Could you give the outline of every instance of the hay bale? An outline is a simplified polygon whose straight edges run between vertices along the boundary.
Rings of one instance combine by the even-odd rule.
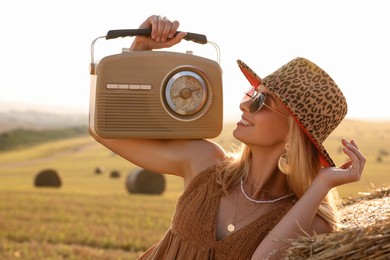
[[[62,183],[58,173],[56,170],[50,169],[47,169],[43,170],[36,175],[34,183],[35,187],[61,187]]]
[[[388,156],[389,154],[389,152],[388,151],[384,149],[380,149],[379,154],[380,155],[384,156]]]
[[[288,255],[287,259],[325,259],[329,260],[338,259],[389,259],[390,255],[390,219],[383,221],[371,226],[355,228],[347,231],[323,234],[312,237],[305,237],[292,241],[290,248],[288,250]]]
[[[382,189],[373,191],[369,194],[357,198],[347,199],[344,203],[344,207],[341,211],[342,217],[342,228],[337,232],[304,237],[300,237],[296,239],[289,240],[290,246],[287,252],[286,259],[350,259],[390,259],[390,189]]]
[[[162,174],[156,173],[139,168],[131,172],[128,176],[126,180],[126,186],[127,190],[131,193],[150,194],[162,194],[165,189],[165,178]]]
[[[104,173],[105,169],[103,166],[99,166],[95,168],[95,174],[98,175]]]
[[[121,175],[119,171],[117,170],[113,170],[112,172],[111,170],[110,177],[113,178],[120,178]]]

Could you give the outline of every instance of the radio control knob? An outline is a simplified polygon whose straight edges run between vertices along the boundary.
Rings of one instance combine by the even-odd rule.
[[[180,92],[180,97],[183,99],[187,99],[191,97],[192,93],[192,92],[191,88],[183,88]]]

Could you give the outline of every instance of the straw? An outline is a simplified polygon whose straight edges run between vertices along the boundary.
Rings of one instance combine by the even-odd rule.
[[[390,188],[374,191],[364,196],[344,200],[344,206],[341,210],[342,226],[339,231],[330,233],[311,236],[302,236],[296,239],[289,240],[290,246],[287,251],[286,259],[325,259],[329,260],[336,259],[390,259]]]

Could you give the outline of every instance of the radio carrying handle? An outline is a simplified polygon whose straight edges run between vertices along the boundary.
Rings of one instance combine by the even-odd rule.
[[[112,39],[120,37],[135,36],[150,36],[151,34],[151,29],[125,29],[121,30],[109,30],[105,38],[108,40],[108,39]],[[207,41],[207,37],[205,35],[187,32],[187,35],[183,38],[186,40],[195,42],[201,44],[205,44],[209,41]],[[177,31],[175,35],[179,33],[181,31]]]
[[[94,45],[97,40],[103,38],[107,40],[121,37],[136,36],[151,36],[151,29],[120,29],[118,30],[109,30],[106,36],[101,36],[97,38],[92,42],[91,47],[91,56],[90,71],[90,75],[96,75],[96,64],[94,61]],[[217,62],[220,63],[220,51],[219,46],[215,43],[207,40],[207,36],[200,34],[187,32],[186,36],[184,38],[185,40],[192,41],[196,43],[203,44],[209,43],[214,46],[217,52]],[[175,35],[179,33],[181,31],[177,31]]]

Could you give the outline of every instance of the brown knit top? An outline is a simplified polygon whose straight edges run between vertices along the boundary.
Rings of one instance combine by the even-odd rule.
[[[217,214],[221,197],[215,195],[218,189],[216,181],[216,166],[213,166],[198,174],[189,184],[179,199],[173,216],[171,226],[163,238],[138,259],[170,260],[177,259],[184,260],[195,259],[193,260],[218,259],[224,260],[231,259],[237,260],[242,259],[250,259],[256,248],[268,233],[273,228],[292,206],[292,203],[286,203],[272,210],[248,225],[238,230],[221,240],[217,240],[216,236]]]

